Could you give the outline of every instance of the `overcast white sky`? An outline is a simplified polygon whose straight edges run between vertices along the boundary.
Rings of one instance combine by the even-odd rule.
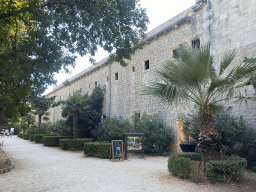
[[[153,29],[168,20],[180,13],[184,10],[190,7],[195,4],[196,0],[140,0],[140,3],[142,8],[146,8],[148,17],[149,17],[150,22],[148,26],[148,31],[152,30]],[[67,74],[63,72],[59,72],[61,73],[55,75],[55,79],[58,81],[57,84],[58,85],[80,72],[92,65],[90,64],[88,56],[83,56],[85,57],[79,57],[76,62],[76,67],[74,68],[70,67],[71,74]],[[97,62],[103,59],[108,56],[108,53],[102,50],[99,50],[96,54],[94,58]],[[45,93],[46,94],[52,91],[54,87],[53,86],[49,86]]]

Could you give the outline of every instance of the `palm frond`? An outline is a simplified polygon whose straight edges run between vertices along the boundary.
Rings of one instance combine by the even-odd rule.
[[[236,50],[233,50],[225,54],[222,58],[220,62],[220,69],[219,74],[218,76],[222,75],[228,66],[230,65],[234,58],[236,54]]]

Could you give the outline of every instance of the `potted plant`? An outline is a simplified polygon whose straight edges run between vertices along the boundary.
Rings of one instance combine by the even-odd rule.
[[[184,134],[185,137],[183,142],[182,140],[180,144],[179,144],[181,148],[182,152],[195,152],[195,150],[197,146],[197,140],[196,140],[194,135],[198,136],[198,133],[194,133],[197,131],[195,131],[193,123],[189,120],[185,120],[187,121],[184,121],[183,125],[183,129],[182,130]]]
[[[192,142],[183,142],[179,144],[181,148],[182,152],[195,152],[195,151],[197,144],[198,143]]]

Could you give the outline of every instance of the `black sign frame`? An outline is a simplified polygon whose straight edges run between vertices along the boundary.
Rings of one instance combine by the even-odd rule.
[[[115,158],[119,158],[119,161],[121,157],[123,161],[124,160],[123,141],[121,140],[111,140],[110,156],[109,159],[113,159],[114,160]]]
[[[125,133],[125,157],[124,155],[125,160],[127,160],[128,142],[128,137],[139,137],[141,143],[142,149],[140,150],[135,150],[136,152],[141,151],[142,155],[142,158],[144,158],[144,133]],[[128,151],[132,151],[134,150],[130,150]]]

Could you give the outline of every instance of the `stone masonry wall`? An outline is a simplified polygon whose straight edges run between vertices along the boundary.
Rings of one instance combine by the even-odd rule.
[[[190,21],[177,26],[159,36],[156,36],[143,46],[143,49],[137,49],[128,66],[124,68],[117,63],[111,63],[111,65],[105,65],[73,82],[70,86],[66,86],[59,88],[47,95],[47,97],[56,96],[56,101],[68,99],[69,94],[81,89],[82,93],[91,92],[95,86],[95,82],[106,89],[103,110],[103,114],[112,116],[115,115],[130,118],[133,112],[143,113],[144,112],[152,114],[160,111],[166,124],[174,128],[175,138],[173,150],[178,151],[178,135],[177,124],[180,114],[184,113],[187,114],[196,108],[190,103],[185,103],[178,106],[170,106],[151,96],[143,96],[139,94],[139,90],[143,85],[147,85],[159,80],[155,72],[159,67],[162,62],[173,56],[173,52],[179,45],[184,43],[191,44],[191,40],[200,39],[200,43],[211,42],[212,53],[215,57],[217,62],[224,53],[232,49],[236,49],[237,53],[236,57],[232,65],[234,66],[239,64],[245,56],[250,57],[255,57],[256,53],[256,0],[208,0],[207,2],[199,0],[197,8],[189,9],[187,13],[190,17]],[[255,115],[256,109],[256,105],[233,105],[232,113],[236,116],[243,115],[248,125],[255,125],[256,121]],[[61,107],[57,107],[50,109],[50,122],[54,122],[61,119]],[[149,60],[149,69],[145,69],[145,61]],[[248,93],[253,94],[254,90],[251,86]],[[118,80],[115,79],[115,73],[118,73]]]

